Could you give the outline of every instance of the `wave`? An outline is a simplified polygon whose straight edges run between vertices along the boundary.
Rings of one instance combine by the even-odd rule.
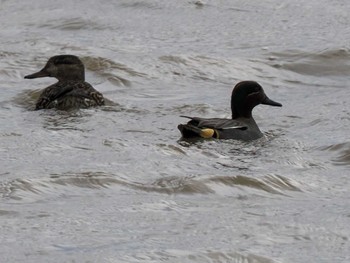
[[[26,200],[37,199],[38,196],[47,195],[59,196],[63,194],[72,193],[77,195],[86,193],[78,189],[90,189],[94,190],[99,189],[113,188],[117,186],[124,187],[139,191],[163,194],[183,194],[187,195],[196,194],[220,194],[223,187],[236,188],[241,190],[245,188],[247,192],[252,189],[274,194],[286,195],[285,191],[301,191],[296,182],[278,175],[269,175],[258,178],[243,175],[231,176],[211,176],[204,178],[191,176],[187,177],[183,176],[173,176],[160,178],[150,182],[133,182],[124,178],[106,174],[101,172],[87,172],[83,173],[69,173],[61,175],[53,175],[49,178],[33,179],[17,179],[7,183],[3,183],[0,187],[0,193],[3,198],[9,198],[15,200]]]
[[[331,159],[334,164],[337,165],[350,165],[350,142],[345,142],[343,143],[335,144],[327,146],[321,147],[318,149],[325,151],[330,151],[335,153],[336,155],[336,157],[334,157]]]
[[[268,60],[268,64],[275,68],[282,69],[294,72],[300,74],[304,75],[308,75],[320,77],[339,76],[348,76],[350,69],[350,50],[345,48],[338,49],[330,50],[325,50],[318,52],[314,53],[297,50],[291,50],[283,52],[278,52],[270,53]]]
[[[156,250],[150,251],[141,256],[140,254],[134,256],[136,261],[139,261],[139,258],[145,258],[153,260],[149,262],[159,262],[164,261],[164,258],[169,258],[174,259],[170,262],[181,262],[185,263],[198,262],[214,263],[221,262],[232,262],[241,263],[245,262],[254,263],[277,263],[281,262],[268,257],[262,256],[256,253],[249,253],[241,252],[229,251],[214,249],[209,249],[196,251],[176,249],[167,249],[165,250]],[[130,261],[130,256],[128,256],[126,261]]]
[[[139,77],[143,78],[147,77],[147,74],[137,71],[131,68],[124,64],[116,62],[110,59],[100,57],[82,56],[81,59],[87,69],[92,71],[96,74],[106,79],[112,83],[118,86],[131,86],[131,82],[128,76],[133,77]]]

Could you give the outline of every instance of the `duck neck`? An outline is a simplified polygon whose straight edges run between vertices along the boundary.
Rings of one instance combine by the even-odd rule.
[[[252,112],[253,108],[249,104],[247,105],[243,103],[239,104],[238,105],[233,103],[233,101],[231,101],[231,107],[232,115],[232,119],[243,118],[252,118]]]

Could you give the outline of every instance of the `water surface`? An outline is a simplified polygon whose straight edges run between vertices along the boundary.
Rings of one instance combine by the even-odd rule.
[[[98,5],[93,1],[2,1],[1,5],[0,58],[0,147],[0,228],[2,235],[0,262],[252,262],[256,263],[297,262],[349,262],[350,213],[348,172],[350,163],[350,145],[348,131],[350,127],[348,73],[350,69],[348,2],[344,1],[245,1],[105,1]],[[283,104],[282,108],[258,106],[253,113],[265,137],[252,142],[220,141],[181,142],[177,125],[185,120],[180,115],[211,117],[230,117],[229,98],[234,83],[246,79],[259,81],[269,97]],[[49,57],[58,54],[73,54],[81,57],[86,67],[86,79],[110,101],[105,107],[69,112],[51,110],[33,111],[33,106],[42,88],[54,83],[53,79],[24,80],[23,76],[40,70]]]

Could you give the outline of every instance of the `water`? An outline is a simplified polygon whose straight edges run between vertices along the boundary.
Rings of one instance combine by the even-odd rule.
[[[349,247],[350,226],[348,169],[350,164],[349,122],[350,116],[348,106],[349,88],[347,82],[350,65],[348,2],[344,1],[229,1],[105,1],[97,5],[94,1],[3,1],[1,5],[0,94],[0,151],[1,163],[0,178],[1,262],[294,262],[350,262]],[[220,141],[202,141],[191,143],[181,141],[177,124],[186,121],[178,116],[182,114],[207,117],[230,117],[229,98],[234,83],[245,79],[257,80],[270,98],[283,103],[282,109],[259,105],[252,114],[266,137],[252,142]],[[49,57],[58,54],[74,54],[82,59],[87,68],[86,79],[110,101],[106,107],[71,112],[31,111],[42,88],[54,83],[54,79],[23,80],[24,76],[40,69]]]

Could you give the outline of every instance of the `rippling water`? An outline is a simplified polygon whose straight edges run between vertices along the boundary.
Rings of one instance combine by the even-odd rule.
[[[11,1],[1,0],[0,63],[0,145],[0,213],[2,241],[0,251],[0,262],[260,262],[349,262],[350,213],[349,209],[350,123],[348,75],[350,71],[349,23],[348,14],[350,3],[344,0],[298,1],[172,1],[146,0],[104,1],[97,5],[95,1]],[[253,142],[221,141],[181,142],[177,124],[185,121],[178,116],[183,114],[207,117],[230,117],[229,98],[234,83],[248,79],[261,83],[269,97],[284,104],[282,108],[258,106],[253,114],[266,137]],[[80,56],[87,68],[86,79],[108,99],[107,105],[101,108],[66,112],[51,110],[33,111],[33,106],[42,88],[54,83],[53,79],[24,80],[22,76],[35,72],[43,66],[49,57],[58,54],[72,54]]]

